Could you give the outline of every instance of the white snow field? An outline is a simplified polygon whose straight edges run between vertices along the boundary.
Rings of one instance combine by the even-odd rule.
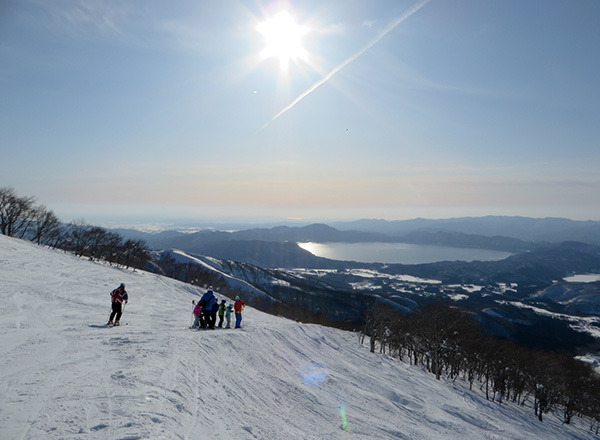
[[[561,425],[559,415],[548,414],[544,423],[538,422],[531,409],[486,401],[479,391],[469,392],[462,383],[439,381],[420,369],[379,354],[370,354],[367,345],[360,346],[356,334],[271,316],[246,307],[242,329],[190,331],[192,301],[204,291],[155,274],[112,267],[0,235],[0,440],[52,439],[121,440],[148,439],[272,440],[397,439],[595,439],[586,420],[576,419],[571,426]],[[111,290],[124,281],[130,297],[120,328],[100,327],[107,321]]]

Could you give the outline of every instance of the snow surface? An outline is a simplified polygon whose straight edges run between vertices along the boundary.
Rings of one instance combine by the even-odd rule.
[[[366,345],[360,345],[356,334],[314,325],[308,325],[264,314],[247,306],[241,330],[189,331],[192,303],[202,292],[195,287],[149,273],[116,268],[0,235],[0,292],[3,300],[0,310],[0,440],[50,439],[207,439],[216,440],[275,439],[296,440],[373,439],[597,439],[588,429],[588,421],[577,419],[572,426],[561,425],[559,415],[548,414],[544,423],[538,422],[531,409],[487,401],[478,390],[469,392],[463,383],[439,381],[420,369],[379,354],[371,354]],[[120,328],[103,327],[109,312],[109,292],[124,281],[130,296]]]

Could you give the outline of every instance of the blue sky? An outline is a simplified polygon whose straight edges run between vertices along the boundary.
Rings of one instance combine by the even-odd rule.
[[[553,216],[600,220],[600,0],[327,1],[278,2],[244,1],[179,1],[9,0],[0,4],[0,186],[13,186],[19,195],[35,196],[64,220],[109,217],[131,218],[249,216],[320,219],[445,217],[495,215]],[[263,58],[266,40],[257,27],[285,10],[302,31],[303,58],[291,59],[285,71],[277,57]]]

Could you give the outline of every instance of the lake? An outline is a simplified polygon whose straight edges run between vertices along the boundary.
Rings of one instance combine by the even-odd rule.
[[[370,242],[358,243],[322,243],[306,242],[297,245],[317,256],[337,260],[371,263],[377,262],[382,263],[417,264],[444,261],[496,261],[506,258],[512,254],[508,252],[480,249],[445,247],[441,246],[399,243],[374,243]]]

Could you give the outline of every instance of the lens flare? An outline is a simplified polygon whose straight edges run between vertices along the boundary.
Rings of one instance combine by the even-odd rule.
[[[347,421],[345,408],[343,404],[340,404],[339,407],[340,414],[341,420],[341,429],[344,431],[348,431],[348,425]]]
[[[326,368],[322,363],[313,361],[302,366],[299,370],[299,374],[304,384],[312,386],[318,386],[322,384],[326,381],[327,377],[327,373]]]
[[[297,371],[298,375],[304,384],[313,387],[318,388],[320,393],[324,396],[328,402],[332,405],[330,410],[334,410],[336,401],[337,402],[341,421],[340,429],[349,432],[345,406],[343,399],[338,392],[334,392],[331,388],[331,384],[328,381],[329,374],[325,364],[315,361],[304,363]]]

